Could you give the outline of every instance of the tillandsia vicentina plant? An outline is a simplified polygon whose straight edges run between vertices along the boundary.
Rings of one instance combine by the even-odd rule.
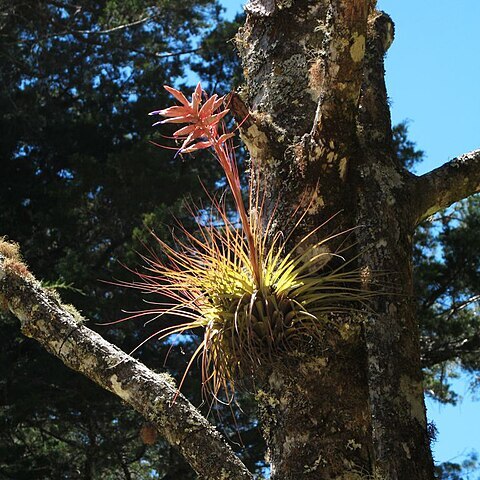
[[[300,350],[320,334],[331,315],[353,310],[366,303],[371,293],[361,290],[359,283],[359,270],[348,269],[348,261],[327,271],[319,271],[319,265],[326,264],[324,257],[341,256],[341,247],[333,254],[324,246],[333,236],[317,241],[320,225],[291,247],[290,238],[303,217],[297,208],[291,215],[289,231],[271,234],[273,218],[264,218],[261,196],[250,187],[248,210],[244,202],[240,178],[232,142],[233,133],[227,131],[223,119],[228,113],[224,97],[209,96],[198,83],[190,102],[179,90],[165,86],[180,104],[150,113],[166,117],[153,125],[185,124],[173,134],[174,139],[181,142],[178,152],[185,155],[203,149],[211,149],[225,175],[229,191],[233,197],[236,212],[229,211],[225,202],[210,195],[214,221],[197,220],[198,232],[193,234],[182,228],[182,239],[176,237],[174,248],[157,238],[166,261],[153,253],[143,257],[146,262],[145,271],[138,273],[140,281],[132,285],[148,293],[158,294],[171,300],[141,314],[158,316],[170,314],[185,318],[184,323],[162,329],[155,335],[162,338],[196,329],[203,329],[203,339],[191,359],[187,371],[197,357],[201,358],[204,389],[215,397],[222,389],[228,401],[233,398],[235,383],[252,375],[255,370],[276,360],[280,354],[288,354]],[[251,177],[256,173],[252,159]],[[347,232],[339,232],[334,237],[342,236]]]

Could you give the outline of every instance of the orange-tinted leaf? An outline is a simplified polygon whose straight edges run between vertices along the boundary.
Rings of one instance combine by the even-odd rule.
[[[222,107],[223,101],[224,103],[225,96],[221,96],[223,97],[219,97],[214,103],[213,107],[213,111],[216,111],[221,105]]]
[[[235,134],[233,133],[229,133],[225,134],[222,134],[218,139],[218,143],[221,144],[225,142],[229,139],[235,136]]]
[[[188,153],[202,149],[204,149],[209,147],[213,144],[212,143],[211,141],[207,141],[203,142],[198,142],[190,147],[181,150],[182,153]]]
[[[186,106],[190,105],[183,93],[169,86],[164,86],[165,90],[166,90],[176,98],[181,103]]]
[[[185,116],[181,116],[181,117],[168,118],[160,122],[158,122],[155,124],[154,125],[170,123],[187,123],[191,121],[191,117],[190,116],[186,117]]]
[[[158,110],[158,114],[165,117],[176,117],[192,115],[192,111],[190,107],[177,106],[173,106],[159,111]]]
[[[197,127],[197,125],[192,124],[194,125],[189,125],[182,128],[174,132],[173,135],[176,137],[187,135],[193,132]]]
[[[199,117],[202,119],[208,117],[213,114],[214,110],[213,106],[217,97],[217,95],[213,95],[213,96],[209,98],[201,108],[199,112]]]
[[[203,91],[200,83],[198,83],[194,93],[193,93],[192,97],[192,101],[191,105],[192,109],[194,112],[198,112],[198,108],[201,101]]]
[[[213,125],[217,124],[220,120],[228,114],[229,110],[227,109],[217,114],[211,116],[205,120],[205,124],[209,125]]]
[[[187,137],[181,147],[181,151],[182,151],[189,146],[188,145],[192,143],[195,140],[203,136],[204,136],[204,132],[201,130],[195,130]]]

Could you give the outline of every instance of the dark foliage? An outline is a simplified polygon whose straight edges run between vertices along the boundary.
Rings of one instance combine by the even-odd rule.
[[[27,262],[46,285],[57,286],[64,301],[74,303],[90,320],[104,322],[122,318],[122,310],[142,309],[141,300],[133,290],[126,291],[100,280],[132,279],[120,262],[134,267],[140,262],[135,252],[151,241],[149,229],[166,238],[178,217],[186,215],[182,205],[185,197],[200,198],[203,194],[198,177],[208,186],[219,180],[215,163],[210,157],[183,160],[164,150],[153,147],[148,140],[163,141],[152,128],[147,112],[168,102],[162,85],[181,82],[191,55],[179,55],[199,48],[196,43],[218,20],[219,6],[210,0],[148,2],[143,0],[64,2],[42,0],[20,1],[2,2],[0,26],[0,158],[0,233],[20,243]],[[146,446],[138,436],[144,421],[108,394],[68,370],[31,341],[20,336],[16,320],[1,315],[2,347],[0,354],[0,478],[191,478],[192,474],[181,459],[160,439],[154,446]],[[125,350],[131,350],[159,325],[145,328],[132,321],[114,329],[90,324]],[[144,362],[155,368],[162,368],[167,348],[151,343],[138,352]],[[170,356],[171,368],[183,374],[186,356],[179,353]]]
[[[180,159],[148,143],[150,139],[164,143],[151,127],[147,112],[168,103],[162,84],[181,84],[187,65],[204,79],[209,89],[226,92],[232,83],[240,84],[241,72],[231,41],[242,18],[209,29],[221,11],[211,0],[149,2],[145,0],[88,0],[81,2],[46,0],[16,0],[0,3],[0,132],[0,234],[20,242],[30,269],[48,285],[57,286],[64,300],[73,304],[94,321],[111,321],[122,317],[121,310],[139,310],[143,302],[136,293],[98,280],[132,279],[119,261],[136,269],[138,251],[151,242],[150,230],[167,239],[176,217],[189,222],[182,204],[185,197],[202,198],[198,176],[208,185],[219,185],[218,169],[210,157]],[[146,445],[139,436],[144,421],[111,396],[64,368],[59,362],[19,334],[16,320],[1,315],[2,345],[0,352],[0,478],[10,479],[150,479],[187,479],[195,477],[181,458],[160,439],[153,445]],[[429,394],[444,402],[456,401],[447,379],[458,369],[468,372],[478,384],[480,365],[479,305],[480,283],[480,199],[468,199],[419,228],[415,256],[418,301]],[[245,461],[250,468],[262,465],[264,448],[254,417],[254,400],[243,398],[243,410],[216,408],[211,415],[239,451],[243,441]],[[160,325],[131,322],[112,328],[90,325],[129,352]],[[400,160],[411,169],[424,156],[408,138],[406,124],[395,126],[394,136]],[[162,369],[167,347],[150,342],[137,353],[152,368]],[[169,355],[168,365],[173,374],[182,375],[192,346],[188,341]],[[199,376],[192,370],[184,391],[199,405]],[[439,470],[439,479],[461,479],[462,467],[452,463]],[[196,57],[179,54],[195,50]],[[201,40],[201,51],[192,39]]]

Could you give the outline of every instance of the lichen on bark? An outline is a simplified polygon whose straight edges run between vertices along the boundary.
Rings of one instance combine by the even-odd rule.
[[[416,219],[404,198],[413,178],[398,162],[394,154],[389,111],[384,80],[383,57],[393,39],[393,22],[368,0],[291,1],[286,7],[276,2],[256,1],[247,5],[247,21],[237,41],[243,62],[246,80],[243,98],[251,113],[251,119],[267,140],[253,147],[245,133],[246,144],[260,171],[266,196],[282,217],[287,216],[305,194],[316,200],[305,218],[305,230],[319,224],[339,211],[344,211],[329,225],[332,229],[356,227],[357,265],[371,272],[390,272],[383,276],[384,290],[373,303],[374,314],[365,313],[362,321],[343,318],[344,326],[361,325],[359,329],[333,329],[325,334],[325,342],[316,344],[309,356],[300,359],[279,361],[262,387],[259,403],[274,479],[312,478],[372,478],[433,480],[433,468],[426,430],[419,358],[418,331],[411,302],[411,241]]]
[[[355,227],[352,242],[357,248],[348,250],[353,262],[371,277],[381,272],[384,289],[362,314],[331,316],[321,338],[313,339],[308,348],[277,358],[263,373],[257,397],[272,468],[272,479],[379,480],[433,480],[433,468],[423,400],[418,328],[412,303],[412,234],[419,221],[455,201],[480,190],[480,150],[472,151],[419,178],[406,171],[395,156],[384,75],[383,57],[393,40],[393,23],[386,14],[376,10],[374,0],[251,0],[246,8],[248,18],[236,41],[243,60],[246,84],[242,91],[232,97],[232,109],[242,122],[241,132],[259,175],[266,213],[275,213],[272,231],[281,231],[286,219],[307,200],[308,209],[297,231],[299,237],[340,211],[321,234]],[[132,405],[171,442],[175,444],[202,477],[214,479],[248,479],[253,478],[212,427],[177,391],[169,378],[151,372],[86,328],[73,313],[35,281],[18,255],[18,248],[0,240],[0,305],[19,317],[24,333],[36,339],[71,368],[85,374]]]

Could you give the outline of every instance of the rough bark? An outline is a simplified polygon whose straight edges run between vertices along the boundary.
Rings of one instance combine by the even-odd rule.
[[[460,200],[474,193],[480,192],[480,149],[478,149],[455,158],[436,169],[428,173],[416,178],[410,188],[412,188],[412,195],[416,198],[417,208],[417,222],[419,223],[424,219]]]
[[[382,271],[383,290],[372,304],[375,313],[361,318],[339,318],[314,350],[301,359],[285,359],[273,368],[259,396],[260,408],[274,479],[314,478],[320,479],[375,478],[433,480],[433,466],[426,426],[420,359],[419,336],[412,301],[411,243],[416,221],[409,195],[416,179],[399,165],[394,153],[389,110],[384,80],[383,56],[393,40],[393,24],[387,15],[374,10],[373,1],[277,1],[255,0],[247,5],[247,20],[238,41],[248,85],[241,94],[250,112],[250,120],[242,133],[260,176],[260,184],[280,218],[286,218],[307,196],[310,202],[304,228],[311,228],[339,211],[344,212],[329,224],[331,229],[361,226],[356,231],[357,250],[360,254],[359,265],[374,276]]]
[[[379,278],[383,285],[371,305],[371,312],[332,316],[322,336],[310,348],[276,361],[267,371],[257,397],[271,464],[273,480],[326,479],[433,480],[433,464],[429,445],[423,396],[419,336],[412,297],[412,237],[419,220],[480,189],[480,151],[471,152],[419,178],[406,171],[395,156],[384,75],[384,55],[393,40],[393,24],[387,15],[375,10],[374,0],[251,0],[247,7],[247,21],[237,38],[246,78],[246,87],[232,98],[232,108],[243,121],[241,131],[258,175],[256,186],[265,193],[266,213],[275,212],[274,228],[281,231],[286,219],[302,204],[309,207],[297,231],[299,236],[341,211],[320,234],[355,226],[355,248],[350,251],[365,274],[364,288]],[[168,409],[176,388],[75,322],[52,298],[42,292],[34,281],[0,269],[1,297],[21,320],[23,331],[38,340],[71,367],[87,375],[121,397],[153,422],[172,443],[177,445],[197,471],[208,478],[251,478],[214,431],[182,397]],[[478,348],[477,336],[457,348]]]
[[[271,479],[294,480],[365,478],[371,473],[371,435],[366,372],[366,354],[362,341],[362,330],[359,324],[346,322],[339,325],[331,325],[325,333],[323,341],[312,347],[312,352],[303,352],[296,358],[284,358],[272,367],[267,380],[257,394],[260,415],[265,439],[269,450],[268,457],[271,467]]]
[[[344,188],[347,173],[358,146],[355,135],[355,120],[361,83],[368,14],[371,2],[367,0],[335,1],[290,0],[286,1],[256,0],[246,4],[247,21],[237,37],[237,44],[244,63],[247,84],[241,95],[250,108],[252,122],[242,130],[242,136],[249,150],[265,194],[275,206],[278,218],[287,218],[292,212],[292,198],[298,204],[308,198],[310,211],[304,222],[303,232],[318,224],[327,216],[335,214],[349,202]],[[331,224],[332,229],[339,226]]]
[[[130,405],[154,425],[165,439],[178,449],[198,474],[203,478],[223,480],[247,480],[253,477],[226,443],[218,432],[195,408],[186,398],[179,394],[173,380],[169,375],[155,373],[86,327],[75,311],[62,305],[54,295],[43,288],[18,260],[7,258],[0,254],[0,306],[7,308],[20,320],[22,332],[27,336],[33,338],[70,368],[86,376]]]
[[[364,322],[373,447],[372,470],[379,478],[396,479],[410,478],[428,479],[433,477],[432,460],[427,432],[421,373],[419,335],[412,299],[412,238],[415,225],[411,211],[411,200],[404,192],[404,186],[410,184],[412,177],[398,162],[393,147],[390,114],[384,78],[384,54],[393,41],[393,23],[388,16],[380,12],[374,12],[369,19],[367,50],[358,119],[358,135],[362,150],[362,158],[354,174],[356,187],[355,207],[358,224],[363,225],[357,236],[362,251],[361,264],[373,272],[389,272],[381,278],[385,283],[384,292],[372,302],[374,313]]]

